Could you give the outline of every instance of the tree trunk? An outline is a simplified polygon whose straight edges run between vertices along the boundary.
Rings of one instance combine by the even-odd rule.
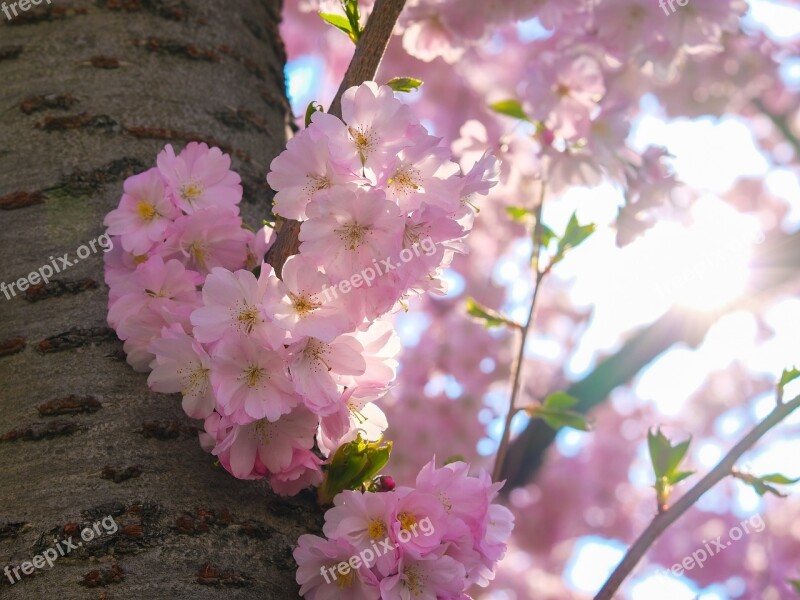
[[[235,480],[198,447],[195,425],[182,414],[179,397],[149,393],[145,375],[133,371],[124,361],[121,344],[106,326],[107,289],[104,284],[101,249],[42,284],[7,299],[0,293],[0,569],[19,566],[70,537],[83,545],[13,584],[0,572],[0,597],[12,599],[44,598],[56,591],[61,598],[297,598],[292,550],[300,533],[319,530],[321,516],[309,494],[288,500],[272,497],[261,483]],[[268,165],[285,143],[289,112],[282,72],[285,57],[278,31],[280,0],[194,1],[146,0],[44,1],[8,22],[0,12],[0,174],[0,208],[3,218],[0,282],[12,283],[67,253],[72,262],[78,249],[103,233],[102,217],[119,202],[123,178],[152,166],[165,142],[181,147],[189,140],[205,141],[232,154],[246,190],[242,210],[251,226],[267,213],[270,197],[264,179]],[[81,541],[81,530],[110,515],[120,527],[114,534],[108,518],[91,542]]]

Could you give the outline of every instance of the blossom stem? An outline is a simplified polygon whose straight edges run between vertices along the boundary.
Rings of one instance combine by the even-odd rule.
[[[790,402],[776,405],[775,409],[734,446],[722,460],[700,481],[667,510],[655,516],[650,524],[634,543],[593,600],[610,600],[656,540],[663,534],[665,530],[690,508],[708,491],[725,478],[734,474],[735,463],[743,454],[754,446],[764,435],[781,422],[800,406],[800,395]]]
[[[341,84],[329,108],[328,113],[341,118],[341,97],[348,88],[359,85],[374,78],[380,64],[398,18],[407,0],[376,0],[375,4],[357,44],[355,51]],[[299,244],[300,222],[278,217],[276,224],[276,240],[264,258],[275,270],[276,275],[281,276],[282,268],[288,257],[299,253]]]
[[[542,281],[547,273],[547,269],[540,270],[540,258],[542,247],[542,212],[545,196],[546,186],[542,182],[539,202],[536,210],[531,263],[535,276],[532,297],[526,322],[520,329],[520,337],[513,369],[511,394],[508,411],[506,417],[493,471],[492,481],[498,481],[502,475],[504,463],[510,442],[511,424],[514,417],[519,411],[516,406],[521,386],[521,376],[526,344],[529,331],[534,321],[537,300]]]

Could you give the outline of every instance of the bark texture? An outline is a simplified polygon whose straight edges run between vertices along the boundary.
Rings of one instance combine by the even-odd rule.
[[[82,528],[111,515],[120,527],[115,534],[103,534],[13,585],[0,572],[0,597],[12,600],[57,596],[69,599],[296,598],[292,549],[299,535],[319,530],[321,516],[309,494],[288,501],[271,496],[260,483],[236,481],[199,448],[194,425],[181,411],[179,398],[148,392],[145,375],[134,372],[124,361],[121,344],[105,324],[107,291],[102,276],[102,252],[98,250],[56,276],[57,280],[0,302],[0,568],[17,566],[70,536],[79,543]],[[283,89],[284,52],[278,33],[280,0],[194,1],[146,0],[54,1],[22,13],[9,24],[0,12],[0,248],[0,282],[12,283],[67,252],[73,261],[78,248],[103,233],[102,218],[118,202],[124,177],[153,166],[156,153],[168,142],[180,148],[189,140],[207,141],[231,153],[245,188],[244,213],[250,224],[258,224],[269,208],[270,194],[263,181],[268,165],[285,143],[289,108]]]

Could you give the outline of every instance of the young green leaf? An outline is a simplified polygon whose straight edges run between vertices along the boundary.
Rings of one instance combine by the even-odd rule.
[[[396,92],[410,92],[418,88],[423,84],[422,80],[409,77],[397,77],[390,80],[387,84],[390,88]]]
[[[490,108],[496,112],[516,119],[529,120],[520,102],[516,100],[510,99],[491,104]]]
[[[322,105],[315,101],[313,101],[308,104],[305,114],[305,120],[304,118],[306,128],[310,125],[312,117],[315,112],[324,112]]]
[[[800,482],[800,478],[794,479],[789,478],[779,473],[775,473],[762,476],[757,476],[747,473],[735,471],[734,476],[753,488],[759,496],[764,496],[767,494],[772,494],[782,498],[788,496],[774,485],[791,485]]]
[[[791,369],[784,370],[779,381],[777,388],[777,401],[779,405],[783,403],[784,390],[785,386],[799,377],[800,377],[800,371],[795,367]]]
[[[350,22],[347,17],[334,13],[328,13],[320,12],[319,16],[326,22],[347,34],[354,43],[357,41]]]
[[[659,429],[648,431],[648,448],[655,475],[655,481],[654,488],[656,489],[659,512],[667,511],[668,504],[672,489],[676,485],[694,474],[694,471],[682,471],[678,469],[686,456],[691,442],[690,438],[673,446],[671,442]]]
[[[547,248],[553,239],[560,239],[556,233],[553,230],[543,223],[540,226],[541,243],[543,248]]]
[[[361,488],[364,484],[371,481],[388,462],[392,447],[392,443],[379,440],[375,442],[364,441],[359,434],[356,439],[339,447],[329,460],[328,464],[324,467],[325,475],[322,483],[318,489],[318,502],[323,506],[331,503],[334,497],[342,491],[348,489],[353,490]]]
[[[583,431],[589,431],[590,427],[584,415],[571,409],[579,403],[578,399],[564,392],[558,391],[547,396],[541,405],[529,407],[524,410],[533,418],[540,418],[550,427],[555,430],[567,427]]]
[[[524,224],[528,221],[527,220],[531,213],[528,209],[520,207],[514,207],[510,206],[505,208],[507,213],[514,221]]]
[[[578,399],[562,391],[552,393],[546,397],[543,403],[543,407],[546,409],[558,410],[569,409],[580,403]]]
[[[795,368],[784,370],[780,379],[779,383],[779,387],[783,388],[789,383],[794,380],[800,377],[800,371],[795,366]]]
[[[668,461],[671,450],[671,446],[670,442],[659,428],[654,432],[648,430],[648,447],[652,465],[657,479],[665,476],[668,470]]]
[[[593,234],[596,228],[595,224],[580,225],[577,219],[576,213],[573,213],[569,221],[564,235],[559,239],[557,250],[550,264],[551,267],[562,260],[568,251],[580,245]]]
[[[483,321],[486,328],[502,326],[511,326],[516,328],[520,328],[519,324],[495,311],[484,307],[472,298],[467,298],[467,313],[472,316]]]
[[[359,9],[358,0],[341,0],[342,7],[348,19],[352,33],[350,36],[352,41],[357,44],[363,31],[361,27],[360,20],[361,19]]]

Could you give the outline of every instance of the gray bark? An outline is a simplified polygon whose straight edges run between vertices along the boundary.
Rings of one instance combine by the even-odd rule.
[[[121,344],[105,325],[107,289],[103,283],[101,251],[56,276],[60,280],[10,299],[0,296],[0,569],[17,566],[71,535],[76,543],[83,527],[111,514],[121,528],[114,534],[104,534],[14,585],[0,572],[0,597],[12,599],[44,598],[55,592],[61,598],[297,598],[291,551],[300,533],[318,531],[321,517],[309,494],[288,500],[272,497],[261,483],[235,480],[199,448],[193,423],[183,415],[178,397],[149,393],[145,374],[135,373],[124,361]],[[278,32],[280,0],[194,1],[144,0],[54,1],[21,14],[9,25],[0,12],[0,214],[2,218],[0,282],[13,282],[68,251],[73,259],[77,248],[102,234],[102,217],[118,203],[124,177],[153,165],[156,154],[168,141],[178,148],[192,138],[221,146],[232,155],[245,187],[244,212],[252,225],[267,213],[270,197],[263,179],[269,164],[285,143],[288,113],[282,70],[285,58]]]

